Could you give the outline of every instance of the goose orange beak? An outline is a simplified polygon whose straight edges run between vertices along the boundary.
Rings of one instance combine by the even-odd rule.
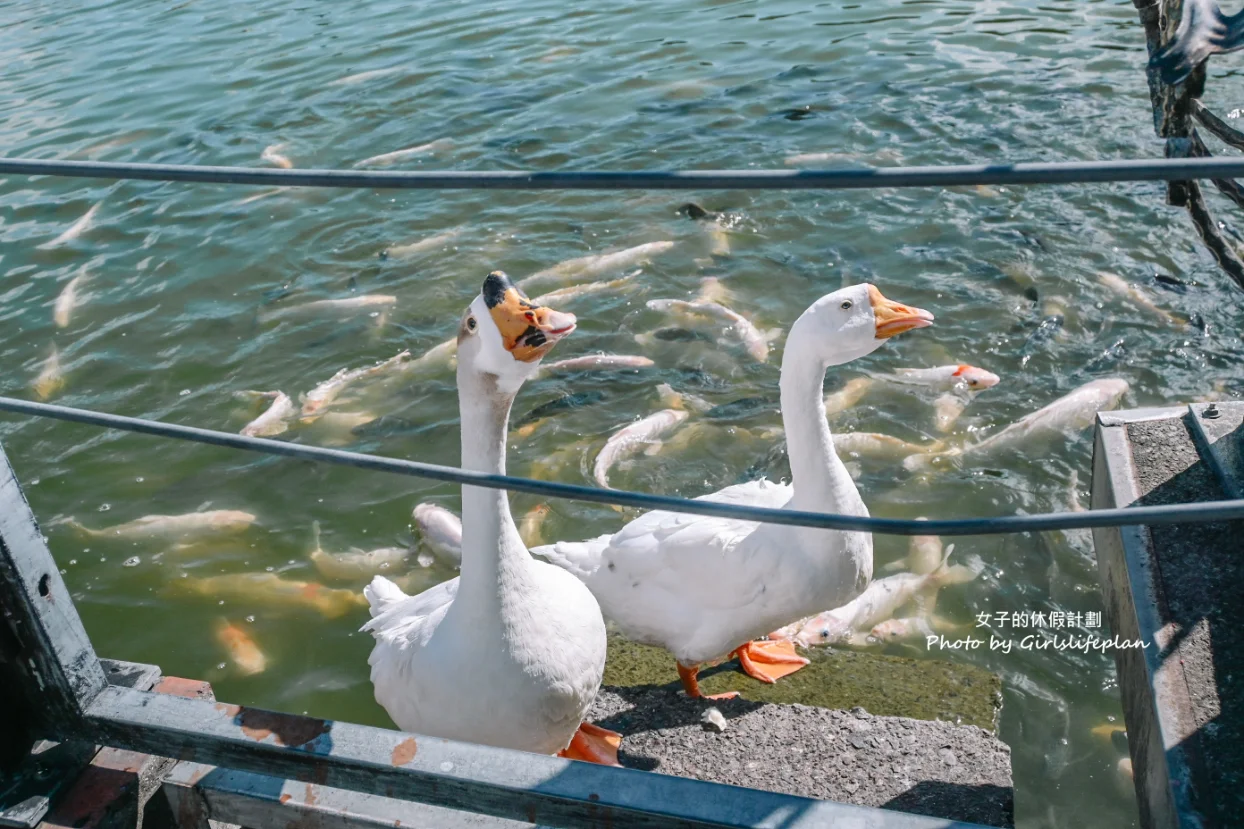
[[[511,282],[504,272],[495,271],[489,274],[484,284],[483,295],[491,316],[501,334],[505,348],[519,361],[532,362],[541,358],[561,339],[576,329],[576,316],[532,303],[521,290]]]
[[[888,300],[876,287],[869,285],[870,302],[875,316],[875,335],[877,339],[887,339],[910,330],[927,327],[933,323],[934,317],[930,312]]]

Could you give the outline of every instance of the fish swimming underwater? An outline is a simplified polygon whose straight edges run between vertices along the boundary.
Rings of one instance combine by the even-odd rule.
[[[769,350],[768,339],[752,322],[736,312],[717,303],[700,300],[694,301],[671,299],[648,300],[647,308],[659,311],[671,311],[694,316],[705,316],[725,323],[728,331],[732,332],[742,343],[750,355],[760,362],[766,362]]]
[[[177,515],[149,515],[120,525],[99,529],[91,529],[70,518],[60,522],[87,536],[135,541],[140,540],[183,540],[190,537],[198,538],[226,536],[242,533],[257,521],[257,517],[250,513],[233,510],[214,510]]]
[[[593,478],[602,487],[608,488],[608,472],[619,461],[642,450],[659,447],[661,437],[681,424],[690,415],[686,410],[663,409],[625,426],[612,434],[596,457],[593,467]]]
[[[462,552],[462,525],[460,517],[447,509],[431,503],[421,503],[414,508],[412,516],[424,542],[439,558],[453,565],[460,565]]]
[[[245,436],[266,437],[281,434],[287,431],[290,423],[297,415],[297,409],[288,395],[278,391],[270,392],[252,392],[249,393],[273,400],[267,410],[244,427],[239,433]]]
[[[328,380],[321,383],[304,396],[300,415],[304,421],[318,417],[341,393],[347,386],[364,378],[378,375],[409,359],[410,351],[402,351],[393,357],[371,366],[354,369],[341,369]]]
[[[978,461],[1001,451],[1023,448],[1030,449],[1034,443],[1067,433],[1079,431],[1091,426],[1097,413],[1117,407],[1129,389],[1129,383],[1121,378],[1104,378],[1088,382],[1042,408],[1025,416],[997,433],[979,442],[947,451],[935,450],[906,458],[903,463],[905,468],[912,470],[925,468],[934,460],[933,455],[939,453],[942,458],[959,458],[965,461]]]
[[[319,300],[260,312],[258,318],[260,322],[269,322],[295,318],[333,314],[351,314],[361,312],[379,312],[396,305],[397,297],[388,295],[364,295],[351,298]]]
[[[518,288],[528,292],[532,285],[549,280],[563,280],[573,277],[599,275],[624,269],[646,261],[672,248],[676,244],[672,241],[657,241],[609,253],[591,255],[564,261],[552,267],[528,276],[518,283]]]
[[[89,229],[93,225],[94,219],[102,204],[102,201],[93,206],[67,229],[54,239],[38,246],[39,249],[50,249],[60,246],[76,239]]]
[[[71,315],[78,302],[78,290],[88,277],[87,271],[83,270],[69,282],[58,296],[54,306],[53,321],[58,328],[66,328],[70,323]]]
[[[318,521],[313,523],[314,548],[308,556],[320,574],[326,578],[345,581],[366,581],[377,575],[384,573],[391,573],[405,561],[410,553],[410,549],[398,547],[379,548],[367,551],[352,547],[348,552],[331,554],[324,551],[320,542],[320,526]]]
[[[217,640],[226,650],[230,659],[244,676],[254,675],[262,672],[266,669],[267,659],[253,639],[246,631],[222,618],[218,620],[214,628],[214,633]]]

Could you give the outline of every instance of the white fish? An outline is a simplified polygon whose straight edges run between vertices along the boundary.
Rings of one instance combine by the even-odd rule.
[[[1129,389],[1129,384],[1121,378],[1107,378],[1090,381],[1039,410],[1029,414],[989,438],[964,448],[959,453],[966,457],[981,457],[998,450],[1016,447],[1055,435],[1082,430],[1092,425],[1097,412],[1115,408]]]
[[[755,325],[738,313],[715,302],[668,299],[648,300],[647,308],[659,311],[672,311],[685,314],[706,316],[726,323],[728,330],[733,332],[740,340],[750,355],[760,362],[766,362],[769,350],[767,338]]]
[[[179,540],[189,537],[224,536],[241,534],[257,520],[255,515],[245,512],[233,510],[214,510],[177,515],[149,515],[120,525],[99,529],[89,529],[71,518],[61,522],[90,537],[111,538],[126,540]]]
[[[420,503],[413,510],[413,519],[426,545],[438,556],[447,562],[457,565],[461,564],[462,546],[462,526],[460,517],[447,509],[431,503]]]
[[[905,458],[917,453],[934,451],[944,445],[940,442],[924,445],[914,444],[885,434],[862,432],[833,433],[833,440],[836,451],[858,457],[885,460]]]
[[[449,139],[439,139],[434,141],[404,149],[378,155],[356,162],[355,167],[374,166],[385,166],[407,158],[444,151],[452,148],[453,142]]]
[[[927,636],[957,632],[967,632],[974,629],[970,626],[956,625],[938,617],[930,615],[923,615],[888,620],[874,626],[869,633],[872,638],[884,643],[891,643],[915,640],[924,640]]]
[[[920,386],[940,391],[959,389],[978,391],[993,387],[1001,380],[998,376],[986,370],[966,364],[953,364],[929,368],[900,368],[887,375],[879,375],[877,379],[888,380],[899,384]]]
[[[406,364],[403,369],[403,373],[411,373],[449,368],[453,368],[456,364],[457,337],[455,337],[440,343],[418,358]]]
[[[339,396],[346,386],[361,379],[381,373],[409,358],[410,351],[403,351],[393,357],[372,366],[355,369],[341,369],[330,379],[321,383],[304,397],[301,413],[303,419],[314,418]]]
[[[309,420],[302,420],[304,424],[310,425],[317,445],[328,447],[346,446],[358,439],[353,430],[377,419],[377,414],[367,411],[349,411],[345,412],[329,411],[324,412]]]
[[[803,622],[797,632],[786,637],[805,647],[817,644],[830,644],[846,641],[854,634],[867,631],[892,617],[895,612],[922,594],[933,591],[947,585],[970,582],[978,575],[977,571],[962,565],[949,566],[944,562],[932,573],[922,575],[903,573],[873,581],[861,595],[847,605],[817,615]],[[788,634],[792,626],[782,629]]]
[[[827,415],[833,415],[852,408],[862,399],[874,382],[872,378],[858,377],[850,380],[840,389],[825,396],[824,405]]]
[[[403,259],[421,253],[438,249],[450,243],[463,232],[463,228],[456,228],[410,244],[391,247],[384,252],[387,257],[395,259]]]
[[[959,417],[965,409],[968,401],[958,394],[948,392],[938,397],[934,402],[934,418],[935,428],[940,432],[945,433],[952,430]]]
[[[874,161],[899,161],[903,157],[897,150],[883,149],[870,154],[849,152],[821,152],[805,153],[790,155],[785,158],[785,165],[792,166],[830,162],[852,162],[858,164],[865,158],[870,158]]]
[[[944,550],[940,537],[933,535],[909,536],[908,555],[902,559],[885,565],[882,569],[889,572],[904,570],[919,575],[924,575],[935,571],[954,549],[953,544]],[[917,520],[927,520],[922,518]]]
[[[37,398],[41,400],[47,400],[62,390],[65,384],[65,380],[60,360],[60,352],[54,344],[49,357],[44,361],[42,370],[33,383],[33,389]]]
[[[92,226],[94,218],[102,204],[102,201],[89,208],[87,212],[56,238],[37,247],[40,249],[51,249],[74,240]]]
[[[278,167],[284,169],[292,169],[294,165],[288,158],[278,152],[285,146],[282,144],[270,145],[264,149],[261,155],[261,159]]]
[[[365,295],[349,298],[319,300],[292,306],[283,307],[259,313],[259,321],[266,322],[297,317],[314,316],[333,313],[338,314],[348,314],[363,311],[381,311],[394,305],[398,299],[394,296],[388,295]]]
[[[700,288],[696,300],[723,304],[733,301],[734,295],[732,291],[726,287],[720,278],[711,276],[701,277]]]
[[[352,85],[397,73],[402,71],[406,67],[400,66],[381,69],[365,71],[347,76],[328,83],[327,86],[337,86]]]
[[[55,325],[59,328],[64,328],[69,325],[72,312],[76,306],[78,298],[78,289],[87,278],[88,274],[85,269],[67,283],[55,302],[53,318]]]
[[[239,433],[245,436],[263,437],[281,434],[288,430],[289,422],[297,415],[297,410],[289,396],[279,391],[254,393],[273,401],[265,412],[245,426]]]
[[[234,204],[238,206],[243,206],[285,191],[290,188],[283,187],[279,187],[274,189],[257,193],[239,200]]]
[[[1137,305],[1175,324],[1183,323],[1182,319],[1157,305],[1147,293],[1137,286],[1130,283],[1118,275],[1110,272],[1100,271],[1097,275],[1099,283],[1116,293],[1129,299]]]
[[[690,415],[687,411],[664,409],[626,426],[612,434],[595,459],[593,470],[594,479],[602,487],[608,488],[608,471],[618,461],[644,448],[659,445],[659,438],[682,423]]]
[[[534,298],[530,301],[538,306],[554,305],[578,298],[624,287],[630,284],[634,278],[641,272],[637,270],[618,279],[589,283],[561,288]]]
[[[625,269],[647,261],[652,257],[670,249],[676,244],[672,241],[658,241],[604,254],[591,255],[564,261],[552,267],[528,276],[519,282],[518,287],[528,292],[533,284],[550,279],[563,279],[575,276],[592,276]]]
[[[571,371],[604,370],[651,367],[655,364],[651,359],[642,356],[607,354],[596,354],[566,359],[543,365],[541,369],[541,373],[557,371]]]
[[[173,579],[169,584],[169,589],[177,593],[203,596],[226,601],[254,603],[272,607],[313,608],[328,618],[337,618],[356,608],[366,607],[368,603],[363,595],[350,590],[329,588],[317,583],[284,579],[273,572],[229,574],[204,578],[189,577]]]
[[[326,578],[337,580],[351,580],[360,581],[367,580],[376,575],[387,573],[405,561],[410,553],[410,549],[398,547],[386,547],[366,551],[353,547],[346,553],[329,554],[323,550],[320,541],[320,522],[313,522],[314,549],[308,555],[319,573]]]
[[[662,405],[670,409],[683,410],[702,414],[714,408],[711,403],[693,394],[677,392],[669,384],[663,383],[657,386],[658,397]]]

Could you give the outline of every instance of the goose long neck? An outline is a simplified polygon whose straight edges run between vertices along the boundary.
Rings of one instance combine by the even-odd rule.
[[[462,522],[463,530],[460,592],[478,606],[498,606],[504,586],[519,578],[530,558],[521,540],[510,511],[508,493],[504,490],[462,485]],[[460,366],[458,380],[461,426],[461,461],[463,469],[494,474],[505,474],[505,444],[513,395],[500,393],[489,376],[463,371]]]
[[[823,387],[827,364],[812,346],[809,332],[797,322],[789,334],[781,368],[780,399],[794,488],[794,506],[799,509],[835,512],[838,505],[849,503],[850,495],[859,498],[854,483],[834,447],[824,408]]]

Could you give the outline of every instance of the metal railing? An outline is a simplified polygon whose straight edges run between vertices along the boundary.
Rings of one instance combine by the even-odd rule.
[[[0,410],[168,438],[489,488],[510,490],[549,497],[751,521],[828,529],[900,535],[937,535],[960,536],[1105,527],[1209,522],[1244,518],[1244,499],[1094,511],[973,518],[916,520],[883,518],[757,507],[570,484],[479,472],[458,468],[241,435],[61,406],[0,397]]]

